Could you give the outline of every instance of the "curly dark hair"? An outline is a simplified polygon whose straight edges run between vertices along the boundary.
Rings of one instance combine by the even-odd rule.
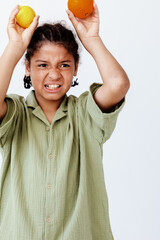
[[[35,31],[27,48],[27,50],[25,56],[26,60],[28,60],[29,64],[31,59],[34,54],[35,51],[42,46],[43,43],[47,41],[52,42],[59,45],[63,45],[68,51],[69,53],[73,55],[75,62],[76,65],[79,61],[79,47],[75,36],[71,30],[67,28],[66,28],[65,24],[62,24],[62,22],[57,22],[59,23],[52,23],[54,24],[46,23],[37,27]]]

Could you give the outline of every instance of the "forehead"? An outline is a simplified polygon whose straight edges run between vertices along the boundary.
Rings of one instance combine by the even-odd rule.
[[[56,60],[60,60],[65,58],[70,60],[74,60],[73,55],[70,53],[68,51],[62,44],[58,44],[50,42],[44,42],[35,52],[32,58],[35,59],[39,58],[48,59],[54,58]]]

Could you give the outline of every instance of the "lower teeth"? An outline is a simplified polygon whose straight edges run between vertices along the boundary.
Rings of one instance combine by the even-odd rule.
[[[56,87],[50,87],[46,86],[46,88],[52,90],[60,88],[60,86]]]

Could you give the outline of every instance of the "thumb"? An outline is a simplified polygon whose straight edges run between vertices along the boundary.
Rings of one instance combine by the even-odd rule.
[[[40,16],[36,15],[33,20],[29,27],[24,30],[23,34],[23,38],[25,41],[27,45],[28,45],[36,28],[38,24],[39,17]]]
[[[39,21],[40,16],[38,15],[36,15],[33,20],[32,22],[28,28],[28,30],[32,32],[32,35],[37,26]]]
[[[71,21],[75,29],[76,30],[78,26],[79,22],[72,12],[71,11],[67,9],[66,12],[68,15],[69,20]]]

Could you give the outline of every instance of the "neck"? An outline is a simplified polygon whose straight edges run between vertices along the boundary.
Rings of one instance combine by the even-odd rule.
[[[50,123],[51,123],[54,116],[60,105],[64,98],[64,97],[61,99],[55,101],[53,100],[41,99],[41,97],[37,96],[35,92],[36,99],[39,105],[43,111],[47,118]]]

